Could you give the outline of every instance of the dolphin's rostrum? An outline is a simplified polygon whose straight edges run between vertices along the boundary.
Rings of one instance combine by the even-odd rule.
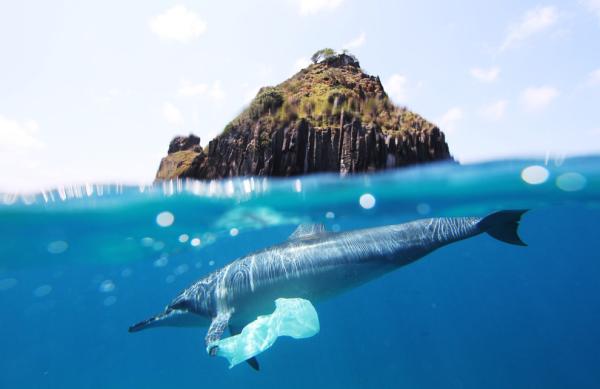
[[[186,289],[170,303],[162,313],[130,327],[130,332],[158,326],[210,326],[205,339],[208,347],[221,337],[227,327],[232,334],[238,334],[244,326],[261,315],[271,313],[276,298],[302,298],[315,302],[335,295],[369,281],[418,259],[445,245],[486,232],[494,238],[511,244],[525,246],[517,233],[518,224],[524,210],[499,211],[486,217],[434,218],[418,220],[408,223],[337,233],[326,232],[321,224],[300,225],[286,242],[247,255],[204,277]],[[253,359],[248,362],[258,370],[257,360]]]

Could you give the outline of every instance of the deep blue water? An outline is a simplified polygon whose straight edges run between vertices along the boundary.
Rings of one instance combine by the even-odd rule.
[[[600,388],[600,157],[556,161],[506,161],[473,166],[439,165],[343,179],[331,175],[277,180],[239,180],[208,183],[175,182],[153,187],[128,187],[101,185],[61,188],[31,196],[0,195],[0,388],[59,388],[225,388],[244,387],[277,388]],[[442,248],[419,261],[317,306],[322,330],[317,336],[306,340],[279,339],[273,348],[259,356],[262,370],[257,373],[244,364],[230,370],[225,359],[207,357],[204,346],[205,329],[158,328],[130,335],[128,326],[161,310],[175,295],[198,278],[248,252],[284,241],[300,222],[323,222],[331,230],[345,230],[403,222],[424,217],[451,216],[481,216],[498,209],[531,208],[522,220],[520,233],[528,247],[510,246],[483,235]],[[521,177],[524,167],[542,165],[550,175],[542,184],[529,184]],[[165,211],[175,216],[173,225],[160,227],[155,217]],[[362,208],[358,200],[368,192],[377,200],[372,209]],[[179,242],[181,234],[189,235],[189,241]]]

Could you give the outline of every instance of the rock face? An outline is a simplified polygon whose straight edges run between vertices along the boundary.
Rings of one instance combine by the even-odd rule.
[[[188,137],[180,136],[175,137],[169,144],[168,155],[179,151],[190,150],[194,150],[198,152],[201,151],[200,142],[200,138],[192,134],[191,133]]]
[[[192,134],[188,136],[176,136],[170,143],[167,157],[162,159],[157,173],[156,180],[163,180],[182,176],[188,172],[191,165],[198,156],[204,154],[202,149],[200,146],[200,138]]]
[[[260,147],[260,129],[246,131],[239,137],[219,137],[209,143],[207,155],[202,151],[196,154],[190,167],[177,176],[184,177],[210,179],[237,176],[288,176],[320,172],[338,172],[342,174],[373,171],[447,159],[451,158],[443,133],[436,128],[428,130],[419,130],[396,137],[386,135],[376,126],[362,126],[360,122],[354,121],[344,124],[342,128],[315,129],[305,119],[299,119],[290,126],[276,130],[273,134],[267,147]],[[173,178],[174,174],[160,174],[168,170],[175,170],[178,166],[162,166],[171,159],[166,157],[160,167],[158,179]]]
[[[378,77],[368,76],[361,71],[357,60],[352,56],[342,54],[324,60],[303,70],[275,88],[263,88],[249,107],[226,127],[223,133],[212,140],[204,150],[199,145],[200,139],[194,135],[174,138],[170,145],[168,154],[161,162],[156,178],[160,180],[182,177],[201,179],[215,179],[237,176],[289,176],[320,172],[337,172],[344,174],[373,171],[435,161],[452,160],[444,135],[437,127],[404,108],[397,107],[390,103]]]

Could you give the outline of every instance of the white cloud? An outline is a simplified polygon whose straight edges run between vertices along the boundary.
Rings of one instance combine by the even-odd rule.
[[[317,13],[321,11],[328,10],[332,10],[338,7],[342,4],[343,0],[298,0],[300,14],[305,15]]]
[[[590,135],[596,135],[600,136],[600,126],[599,128],[595,128],[588,131],[586,132]]]
[[[485,106],[481,109],[481,115],[485,118],[489,120],[500,120],[504,116],[508,104],[508,100],[500,100],[493,103],[489,104]]]
[[[396,103],[405,103],[407,100],[408,80],[405,76],[398,74],[393,74],[385,83],[385,88],[387,92],[392,98]]]
[[[183,115],[179,109],[176,106],[169,102],[165,102],[162,108],[162,112],[165,119],[171,124],[176,125],[180,125],[184,123]]]
[[[28,120],[20,121],[7,118],[0,114],[0,151],[8,151],[13,152],[30,151],[42,149],[46,146],[44,144],[38,137],[38,131],[39,127],[36,121],[32,120]]]
[[[359,36],[343,45],[343,48],[348,50],[353,49],[359,48],[359,47],[363,46],[366,41],[366,34],[365,32],[361,32]]]
[[[271,64],[261,63],[257,65],[257,73],[260,78],[267,78],[271,76],[273,72],[273,68]]]
[[[600,19],[600,0],[582,0],[581,2],[585,5],[588,10],[593,13]]]
[[[517,46],[522,42],[530,37],[546,30],[557,23],[559,16],[558,10],[553,6],[546,6],[544,7],[537,7],[530,10],[524,14],[520,22],[509,27],[508,33],[504,41],[500,47],[500,51],[502,51],[512,47]]]
[[[302,69],[307,67],[313,63],[307,58],[305,57],[301,57],[303,58],[298,58],[295,62],[293,66],[292,71],[295,73]]]
[[[115,87],[113,87],[104,92],[100,92],[94,96],[96,102],[103,105],[109,104],[120,99],[127,98],[132,96],[137,93],[133,90],[128,88],[123,89]]]
[[[588,78],[588,85],[593,86],[600,85],[600,68],[597,69],[589,73]]]
[[[183,80],[179,89],[178,90],[178,95],[185,97],[192,97],[200,95],[205,95],[208,90],[208,85],[203,83],[194,84],[188,80]]]
[[[214,101],[218,101],[223,100],[226,96],[226,92],[222,89],[220,80],[217,80],[213,82],[208,94]]]
[[[204,83],[199,83],[195,84],[187,80],[183,80],[177,92],[179,96],[186,97],[206,96],[210,97],[213,101],[219,101],[225,98],[226,94],[221,85],[221,81],[217,80],[213,81],[211,85]]]
[[[539,87],[531,87],[527,88],[522,92],[520,97],[520,101],[524,108],[529,111],[537,111],[541,110],[551,103],[554,99],[558,97],[560,93],[556,88],[549,86],[543,86]]]
[[[492,67],[488,69],[480,68],[472,68],[470,71],[471,76],[480,81],[488,83],[493,82],[497,80],[500,73],[500,67]]]
[[[185,43],[197,38],[206,31],[207,26],[205,21],[202,20],[199,15],[189,10],[184,5],[177,5],[150,19],[149,23],[150,29],[162,39],[167,40],[172,40]]]
[[[451,133],[456,131],[456,127],[458,122],[464,117],[463,112],[461,108],[457,107],[452,107],[446,112],[442,116],[439,121],[441,130],[447,133]]]

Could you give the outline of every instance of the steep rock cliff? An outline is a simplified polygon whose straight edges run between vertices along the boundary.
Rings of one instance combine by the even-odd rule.
[[[288,176],[319,172],[338,172],[342,174],[373,171],[435,161],[452,160],[444,135],[436,126],[403,107],[396,106],[390,102],[378,77],[369,76],[362,71],[357,59],[350,55],[343,54],[329,57],[304,69],[278,86],[262,88],[247,109],[226,126],[223,132],[202,149],[199,137],[175,137],[169,146],[169,153],[161,162],[156,178],[160,180],[181,177],[212,179],[236,176]]]

